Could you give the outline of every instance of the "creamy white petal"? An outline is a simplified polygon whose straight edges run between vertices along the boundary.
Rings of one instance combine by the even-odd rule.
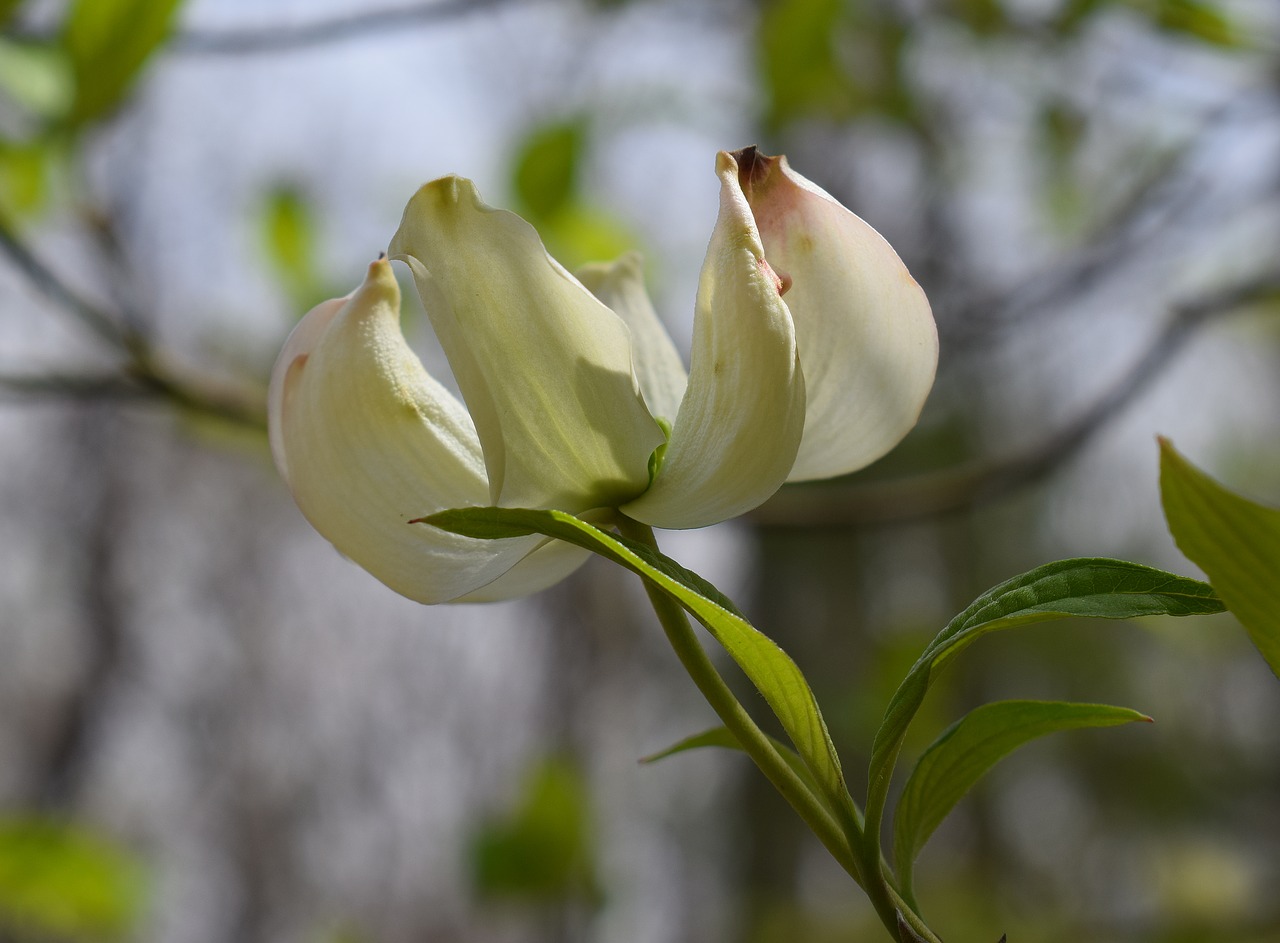
[[[628,252],[612,263],[595,263],[582,267],[575,273],[578,279],[602,302],[620,316],[630,330],[634,369],[647,406],[653,415],[673,424],[687,384],[687,374],[677,348],[653,307],[644,284],[641,256],[635,252]]]
[[[751,148],[739,152],[744,190],[758,225],[767,258],[776,270],[792,279],[786,300],[793,317],[808,394],[806,429],[790,481],[825,478],[854,471],[875,461],[900,441],[915,424],[934,380],[938,354],[937,331],[926,296],[891,246],[875,230],[818,187],[790,169],[784,157],[764,157]]]
[[[722,152],[716,160],[721,183],[720,210],[701,275],[696,306],[689,380],[662,464],[650,490],[621,509],[639,521],[664,528],[701,527],[732,517],[758,506],[778,489],[793,466],[805,422],[805,390],[791,317],[781,296],[785,286],[766,261],[760,238],[739,182],[738,167],[732,155]]]
[[[461,603],[497,601],[516,598],[540,591],[556,584],[579,568],[591,554],[580,547],[558,540],[546,540],[530,554],[495,580],[452,601]]]
[[[625,324],[547,254],[533,228],[518,216],[483,204],[470,181],[450,176],[423,186],[408,204],[390,251],[409,264],[425,307],[451,365],[479,436],[489,480],[489,501],[507,506],[554,507],[574,512],[620,503],[642,492],[647,485],[649,456],[665,436],[644,405],[632,367],[629,337]]]
[[[510,582],[514,595],[555,582],[588,556],[586,552],[534,554],[544,539],[536,537],[499,541],[472,540],[408,521],[447,508],[489,504],[489,492],[478,438],[463,405],[426,373],[399,329],[399,290],[388,262],[372,263],[364,283],[349,298],[323,303],[303,318],[286,344],[273,371],[269,399],[270,434],[276,462],[304,515],[336,548],[394,590],[421,603],[437,603],[474,593],[515,569],[524,571]]]

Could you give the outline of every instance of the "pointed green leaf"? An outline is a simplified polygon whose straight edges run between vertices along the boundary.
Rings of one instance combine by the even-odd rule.
[[[720,726],[687,737],[667,748],[641,758],[640,762],[647,764],[656,762],[686,751],[707,747],[713,747],[737,750],[741,749],[740,743],[728,728]],[[787,746],[775,742],[775,746],[780,746],[784,749],[791,750]]]
[[[711,747],[742,751],[740,743],[728,728],[721,726],[688,737],[659,752],[641,758],[640,762],[648,764],[691,750]],[[770,741],[779,754],[815,796],[823,800],[834,816],[835,812],[823,796],[823,792],[813,777],[812,773],[801,757],[791,747],[775,738],[769,737]]]
[[[892,697],[875,740],[870,765],[866,816],[868,837],[876,841],[894,767],[904,736],[937,671],[980,637],[994,631],[1067,617],[1125,619],[1148,615],[1191,615],[1221,612],[1224,605],[1208,584],[1141,565],[1118,560],[1086,558],[1052,562],[1009,580],[984,593],[959,615],[931,642]]]
[[[1274,672],[1280,677],[1280,510],[1262,506],[1228,491],[1181,456],[1167,440],[1161,440],[1161,485],[1163,505],[1170,530],[1183,553],[1203,569],[1234,615],[1238,618]]]
[[[117,107],[131,88],[146,61],[170,33],[183,0],[74,0],[66,22],[61,42],[69,54],[76,83],[76,95],[70,118],[72,124],[81,124],[104,117]]]
[[[671,596],[709,630],[763,695],[821,790],[818,796],[830,806],[848,805],[848,795],[838,758],[815,699],[800,669],[775,643],[740,616],[730,602],[710,584],[653,549],[603,531],[563,511],[490,508],[451,509],[422,518],[422,522],[461,535],[484,539],[495,539],[540,533],[588,549],[642,576]]]
[[[1031,701],[1004,701],[979,706],[944,732],[921,756],[906,785],[896,811],[894,831],[896,868],[905,879],[920,849],[965,793],[998,761],[1027,742],[1053,732],[1088,727],[1104,727],[1140,721],[1150,722],[1150,718],[1130,709],[1103,705]]]

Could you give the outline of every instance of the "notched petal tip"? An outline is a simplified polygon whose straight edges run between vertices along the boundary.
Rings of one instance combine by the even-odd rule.
[[[470,180],[456,175],[448,175],[426,183],[419,192],[429,195],[441,204],[455,204],[460,203],[468,196],[473,197],[477,196],[474,185]]]
[[[776,164],[785,159],[780,157],[763,155],[756,145],[751,145],[728,154],[737,166],[740,187],[749,199],[754,188],[766,182]]]

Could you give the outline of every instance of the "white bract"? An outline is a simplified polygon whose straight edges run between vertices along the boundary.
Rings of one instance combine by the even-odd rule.
[[[547,254],[533,228],[516,215],[484,205],[470,180],[450,176],[425,185],[410,201],[390,246],[391,258],[407,263],[466,405],[428,375],[400,332],[398,287],[388,260],[375,261],[354,294],[320,304],[303,318],[284,346],[272,375],[268,416],[274,460],[305,516],[337,548],[397,592],[424,603],[504,599],[550,586],[578,567],[588,552],[541,536],[486,542],[410,522],[442,509],[467,506],[553,508],[592,518],[615,510],[660,528],[701,528],[760,505],[786,481],[826,478],[857,470],[883,455],[913,427],[934,379],[938,338],[927,300],[892,248],[873,229],[779,159],[749,149],[717,155],[721,205],[698,286],[689,371],[648,301],[636,255],[571,274]]]

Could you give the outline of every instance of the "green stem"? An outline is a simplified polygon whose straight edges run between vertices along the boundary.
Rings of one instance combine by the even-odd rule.
[[[863,884],[858,864],[849,840],[832,813],[809,789],[743,707],[721,676],[701,645],[683,609],[676,600],[652,583],[645,579],[645,589],[667,637],[681,663],[707,701],[745,752],[818,837],[833,856],[858,884]],[[657,549],[657,544],[651,528],[620,515],[619,530],[627,537]]]
[[[847,807],[832,811],[805,784],[733,694],[703,648],[681,604],[649,580],[644,580],[646,592],[672,647],[696,686],[744,751],[817,836],[841,866],[866,891],[881,920],[893,938],[901,940],[900,920],[924,943],[942,943],[891,884],[877,842],[868,841],[860,816],[850,800]],[[619,514],[618,527],[624,536],[658,550],[652,528]],[[865,852],[875,849],[869,858]]]
[[[903,922],[914,931],[919,938],[927,943],[941,943],[940,938],[933,932],[916,912],[914,902],[910,903],[889,883],[885,881],[884,886],[897,914],[901,915]]]

